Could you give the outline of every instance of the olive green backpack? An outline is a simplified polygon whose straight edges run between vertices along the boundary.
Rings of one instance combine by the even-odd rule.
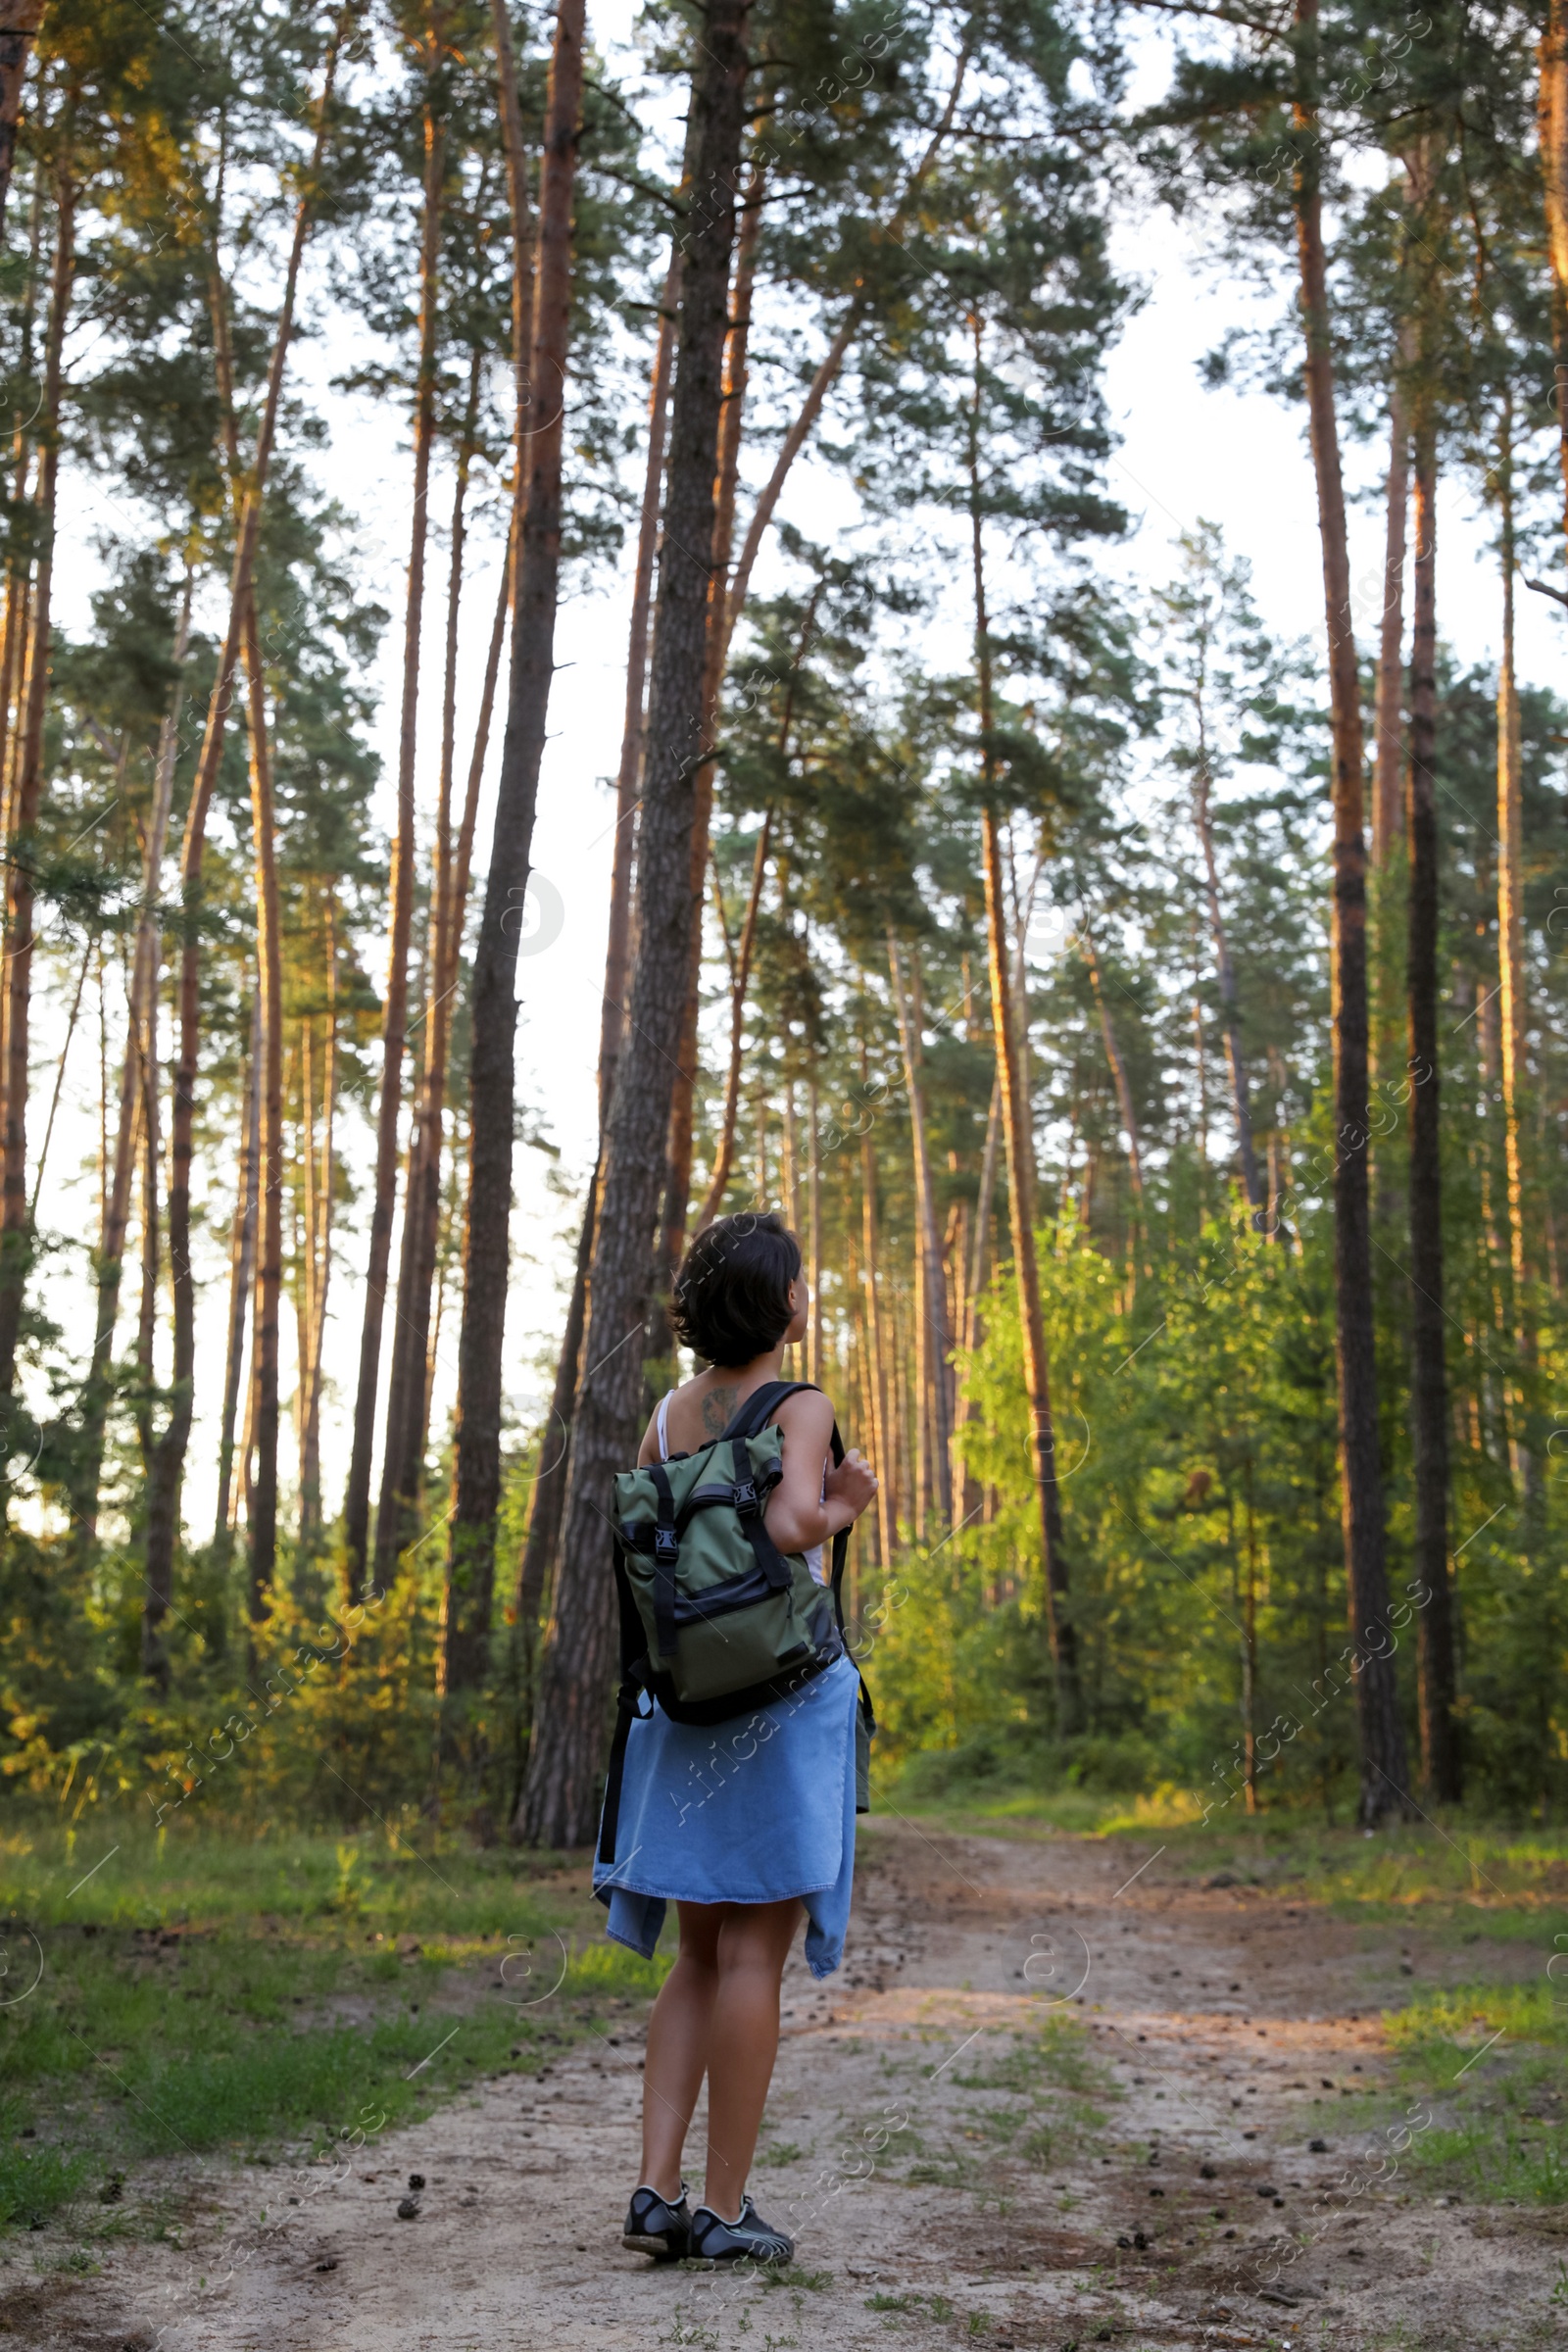
[[[746,1715],[797,1690],[846,1653],[842,1592],[849,1530],[834,1537],[830,1584],[818,1585],[802,1554],[782,1554],[765,1528],[765,1504],[782,1476],[783,1434],[770,1420],[780,1402],[814,1384],[773,1381],[752,1392],[719,1437],[698,1450],[615,1476],[614,1561],[620,1619],[621,1680],[602,1826],[600,1860],[613,1862],[621,1778],[629,1730],[644,1692],[676,1722],[704,1726]],[[874,1718],[862,1677],[858,1743],[858,1800]],[[835,1464],[845,1457],[836,1423],[830,1440]]]

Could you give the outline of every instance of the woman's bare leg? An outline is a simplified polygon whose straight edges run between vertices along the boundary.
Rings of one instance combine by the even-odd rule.
[[[679,1954],[656,2001],[650,2022],[645,2062],[642,2181],[672,2202],[680,2193],[683,2143],[706,2072],[710,2077],[709,2136],[704,2202],[726,2221],[738,2218],[776,2055],[781,1973],[805,1910],[798,1898],[765,1905],[679,1903]]]
[[[800,1899],[765,1904],[725,1904],[716,1941],[717,1986],[710,2007],[708,2031],[709,2129],[704,2203],[727,2223],[738,2219],[771,2077],[778,2041],[780,1983],[785,1961],[805,1911]]]
[[[672,2203],[680,2194],[682,2150],[708,2063],[710,2024],[719,1984],[718,1945],[726,1905],[677,1904],[680,1936],[678,1955],[657,1997],[649,2025],[644,2075],[642,2181]]]

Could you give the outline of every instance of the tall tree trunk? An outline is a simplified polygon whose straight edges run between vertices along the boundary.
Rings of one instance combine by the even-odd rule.
[[[509,704],[483,915],[473,962],[468,1171],[452,1514],[449,1518],[441,1686],[448,1694],[478,1687],[488,1662],[494,1571],[495,1522],[501,1492],[502,1363],[509,1272],[514,1098],[515,976],[554,656],[562,525],[562,462],[572,273],[572,212],[583,70],[584,0],[560,0],[553,45],[543,147],[529,388],[540,414],[517,411],[519,485],[526,480],[515,565]],[[514,238],[522,234],[523,157],[514,118],[508,138]],[[498,40],[506,0],[495,0]]]
[[[214,1548],[225,1562],[228,1555],[236,1420],[253,1281],[255,1246],[260,1207],[260,1153],[261,1010],[259,995],[253,1004],[250,1046],[242,1112],[239,1167],[230,1255],[230,1281],[224,1385],[220,1436],[218,1499],[213,1540]]]
[[[898,1463],[887,1380],[888,1351],[884,1343],[879,1236],[877,1168],[871,1131],[867,1128],[860,1137],[861,1236],[863,1262],[861,1270],[867,1393],[870,1410],[870,1436],[873,1464],[878,1481],[877,1504],[880,1562],[885,1568],[893,1561],[897,1544]],[[860,1061],[862,1094],[865,1087],[866,1064],[863,1039]]]
[[[6,914],[5,1097],[3,1203],[0,1207],[0,1401],[10,1419],[23,1302],[30,1256],[26,1157],[26,1120],[33,927],[33,841],[43,787],[44,727],[51,664],[51,597],[63,377],[63,345],[74,279],[76,185],[67,171],[58,180],[56,242],[45,351],[42,415],[37,433],[41,461],[35,504],[39,551],[31,602],[31,627],[11,823]]]
[[[327,1000],[325,1052],[318,1172],[315,1183],[316,1214],[311,1262],[314,1270],[300,1440],[301,1461],[300,1529],[302,1544],[313,1541],[320,1532],[322,1516],[319,1438],[327,1302],[331,1265],[335,1177],[335,1125],[339,1050],[336,993],[337,944],[334,896],[329,888],[326,906]]]
[[[701,1234],[716,1219],[733,1168],[743,1059],[745,1009],[773,819],[772,805],[765,809],[756,845],[751,882],[731,975],[730,1036],[725,1094],[712,1171],[696,1222],[696,1232]]]
[[[187,574],[173,650],[176,677],[169,710],[162,723],[143,856],[142,901],[134,945],[115,1154],[105,1185],[97,1262],[97,1318],[87,1380],[83,1388],[81,1447],[72,1485],[72,1506],[78,1560],[85,1560],[95,1543],[99,1493],[125,1224],[128,1211],[140,1038],[154,1003],[162,940],[158,904],[162,866],[167,852],[189,636],[193,579]]]
[[[602,1144],[624,1027],[632,947],[631,922],[636,821],[643,752],[652,587],[658,541],[681,258],[678,246],[672,249],[662,298],[649,403],[649,436],[628,634],[625,710],[618,775],[599,1062],[599,1125]],[[583,1206],[572,1286],[556,1372],[549,1420],[542,1443],[544,1466],[536,1476],[516,1589],[515,1614],[531,1662],[546,1587],[558,1546],[566,1488],[566,1466],[578,1380],[600,1177],[598,1158]]]
[[[201,1035],[199,912],[207,817],[217,777],[250,602],[262,505],[271,459],[301,266],[312,219],[329,126],[331,102],[345,17],[339,16],[328,43],[312,160],[300,193],[253,462],[244,487],[230,580],[228,614],[188,808],[181,852],[180,879],[182,904],[178,1059],[173,1074],[168,1225],[173,1302],[173,1376],[169,1419],[157,1446],[148,1488],[146,1575],[161,1588],[171,1573],[178,1527],[179,1488],[192,1421],[195,1354],[194,1276],[190,1241],[190,1191],[196,1074]]]
[[[1448,1563],[1448,1392],[1446,1360],[1438,1013],[1439,850],[1435,799],[1436,712],[1436,607],[1435,584],[1437,467],[1435,427],[1423,419],[1416,434],[1410,755],[1406,785],[1406,827],[1409,855],[1407,979],[1410,1102],[1408,1183],[1409,1198],[1412,1475],[1415,1493],[1414,1568],[1430,1595],[1418,1618],[1418,1680],[1423,1781],[1441,1801],[1456,1801],[1461,1789],[1453,1712],[1454,1677]]]
[[[733,582],[726,588],[732,540],[752,280],[761,197],[760,171],[749,193],[738,262],[731,357],[732,379],[725,388],[713,561],[721,583],[713,604],[703,734],[710,753],[698,779],[691,888],[700,902],[706,862],[712,786],[712,739],[729,647],[746,599],[755,563],[794,461],[808,438],[861,322],[867,296],[860,280],[784,441],[752,515]],[[701,923],[689,949],[690,965],[668,1146],[664,1216],[655,1289],[662,1297],[684,1249],[689,1204],[697,1026],[700,996]],[[953,124],[973,43],[967,36],[960,50],[944,113],[880,239],[897,242]],[[655,1334],[654,1353],[665,1352],[662,1334]]]
[[[424,147],[418,356],[415,415],[411,548],[407,579],[397,798],[398,822],[392,857],[388,960],[370,1230],[349,1476],[343,1514],[349,1578],[356,1586],[364,1582],[368,1545],[370,1484],[385,1306],[397,1188],[398,1147],[408,1017],[408,967],[415,884],[415,784],[429,478],[435,427],[439,274],[446,131],[435,111],[433,45],[423,119]]]
[[[910,950],[910,985],[906,988],[899,949],[890,926],[888,933],[890,970],[909,1107],[915,1196],[918,1285],[921,1317],[920,1355],[927,1374],[922,1385],[930,1499],[944,1529],[953,1525],[951,1464],[953,1419],[952,1365],[954,1338],[950,1323],[945,1271],[929,1152],[921,1073],[918,992],[919,982],[916,951]]]
[[[712,592],[709,606],[700,738],[703,757],[695,778],[690,885],[694,906],[700,908],[709,855],[717,727],[728,646],[728,581],[747,383],[752,293],[761,219],[762,173],[754,172],[741,210],[724,367],[711,536]],[[662,1355],[669,1350],[663,1305],[684,1249],[689,1208],[703,929],[700,912],[689,927],[685,1001],[674,1078],[668,1140],[664,1223],[656,1286],[657,1319],[651,1352]]]
[[[977,314],[973,322],[975,360],[968,458],[977,677],[983,787],[982,852],[988,929],[988,955],[995,1045],[1007,1156],[1010,1224],[1018,1294],[1024,1376],[1031,1425],[1031,1456],[1041,1527],[1044,1608],[1054,1682],[1058,1732],[1069,1737],[1083,1730],[1084,1718],[1076,1631],[1070,1608],[1070,1585],[1057,1481],[1050,1385],[1034,1224],[1034,1159],[1031,1107],[1021,1084],[998,816],[990,631],[986,594],[980,479],[981,322]]]
[[[0,0],[0,220],[3,217],[13,168],[18,126],[21,119],[23,88],[32,41],[36,40],[44,12],[44,0]]]
[[[1538,144],[1543,176],[1548,258],[1552,276],[1552,330],[1556,359],[1556,406],[1559,429],[1559,455],[1565,489],[1564,528],[1568,535],[1568,0],[1547,0],[1545,22],[1539,47]]]
[[[1376,695],[1376,728],[1371,853],[1373,865],[1381,867],[1399,829],[1403,740],[1403,592],[1409,466],[1409,426],[1402,375],[1411,356],[1407,337],[1402,337],[1390,387],[1390,453],[1386,491],[1386,550]]]
[[[1525,1225],[1523,1142],[1527,1012],[1524,988],[1522,853],[1521,736],[1515,659],[1514,588],[1516,568],[1511,399],[1505,394],[1497,475],[1501,513],[1502,642],[1497,694],[1497,902],[1499,983],[1497,1002],[1514,1335],[1524,1372],[1524,1394],[1519,1405],[1519,1470],[1527,1503],[1533,1515],[1540,1501],[1540,1472],[1529,1431],[1538,1347]]]
[[[616,814],[599,1065],[599,1118],[603,1131],[612,1091],[616,1058],[624,1029],[631,952],[632,884],[638,787],[643,758],[650,618],[663,479],[671,372],[681,277],[679,246],[672,248],[662,297],[649,402],[649,433],[628,634],[624,720],[616,791]]]
[[[1387,1627],[1388,1600],[1383,1488],[1380,1462],[1368,1192],[1368,1009],[1362,722],[1359,679],[1351,619],[1348,554],[1333,372],[1317,139],[1318,0],[1296,0],[1298,92],[1294,115],[1300,141],[1294,189],[1305,351],[1304,371],[1322,544],[1333,730],[1334,884],[1331,956],[1336,1151],[1335,1191],[1335,1286],[1343,1522],[1350,1629],[1357,1646]],[[1368,1654],[1355,1680],[1361,1761],[1360,1817],[1365,1827],[1405,1810],[1405,1747],[1392,1655]]]
[[[279,1436],[279,1360],[284,1166],[282,1123],[282,969],[273,791],[263,667],[254,596],[248,601],[244,629],[248,691],[250,771],[261,1030],[261,1069],[259,1146],[261,1192],[253,1359],[256,1393],[255,1430],[257,1456],[253,1508],[249,1521],[249,1608],[253,1623],[265,1616],[275,1568]]]
[[[450,543],[441,759],[437,808],[433,900],[429,919],[423,1065],[410,1151],[374,1553],[374,1580],[379,1589],[390,1585],[399,1556],[415,1535],[423,1482],[431,1297],[438,1250],[448,1054],[464,912],[454,902],[454,845],[452,825],[457,668],[467,485],[476,428],[481,354],[476,345],[471,363],[466,417],[458,455]]]
[[[638,862],[636,966],[608,1130],[589,1291],[589,1326],[574,1425],[561,1561],[522,1805],[523,1834],[534,1843],[580,1844],[593,1835],[614,1659],[616,1612],[605,1538],[604,1502],[614,1468],[633,1454],[643,1376],[639,1346],[652,1282],[662,1165],[647,1140],[666,1135],[688,970],[695,771],[705,753],[702,729],[709,607],[724,585],[710,559],[735,200],[745,110],[747,0],[707,0],[693,78],[682,317],[671,422],[665,539],[674,559],[661,565]]]
[[[1252,1131],[1249,1077],[1241,1034],[1238,995],[1221,906],[1210,808],[1210,787],[1205,713],[1199,703],[1199,758],[1193,779],[1193,809],[1204,865],[1205,896],[1221,1002],[1244,1187],[1250,1207],[1255,1212],[1263,1205],[1263,1195]]]
[[[148,1018],[143,1031],[142,1097],[143,1101],[142,1282],[136,1355],[138,1375],[138,1431],[144,1479],[151,1467],[154,1452],[153,1416],[160,1241],[159,1195],[160,1144],[157,1010],[156,997],[148,1007]],[[162,1693],[170,1689],[171,1669],[162,1625],[172,1603],[172,1590],[144,1584],[140,1664],[143,1675]]]

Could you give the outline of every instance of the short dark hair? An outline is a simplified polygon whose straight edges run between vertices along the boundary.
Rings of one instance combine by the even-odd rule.
[[[789,1290],[803,1268],[800,1243],[776,1212],[745,1213],[716,1220],[696,1238],[674,1280],[671,1320],[677,1339],[710,1364],[727,1369],[745,1365],[779,1343],[791,1319]]]

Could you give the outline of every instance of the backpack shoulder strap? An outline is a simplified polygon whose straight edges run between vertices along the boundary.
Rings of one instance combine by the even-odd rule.
[[[755,1437],[788,1396],[806,1391],[820,1393],[811,1382],[777,1382],[764,1384],[745,1400],[724,1432],[723,1439]],[[847,1635],[841,1595],[851,1530],[844,1528],[833,1539],[829,1588],[841,1638]],[[831,1456],[836,1466],[843,1461],[845,1451],[836,1420],[831,1431]]]
[[[763,1384],[745,1399],[721,1434],[719,1443],[736,1438],[748,1439],[759,1435],[779,1405],[794,1394],[815,1390],[815,1383],[778,1381]]]

